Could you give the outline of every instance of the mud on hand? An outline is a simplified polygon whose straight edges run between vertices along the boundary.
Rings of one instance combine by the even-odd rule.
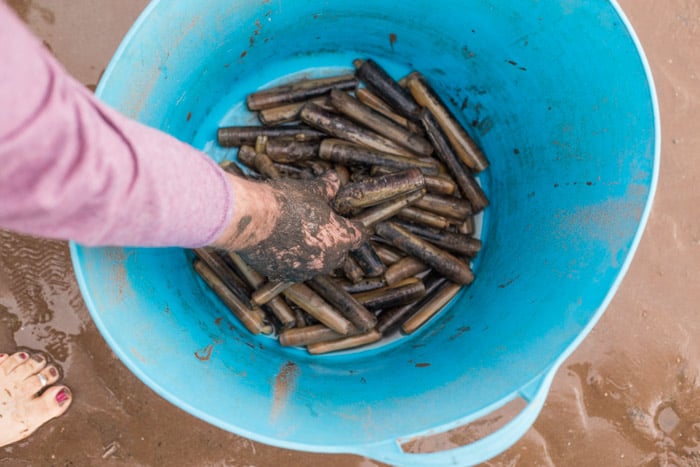
[[[271,235],[254,246],[239,251],[240,255],[253,267],[271,280],[284,280],[301,282],[319,274],[325,274],[342,265],[348,251],[358,247],[366,237],[361,225],[334,213],[329,204],[340,187],[339,179],[334,172],[330,172],[316,181],[300,180],[272,180],[267,182],[273,190],[279,207],[279,215]]]

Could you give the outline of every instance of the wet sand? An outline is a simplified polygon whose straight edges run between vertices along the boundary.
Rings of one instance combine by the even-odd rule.
[[[700,465],[700,320],[697,316],[700,289],[693,284],[700,272],[700,133],[697,129],[700,112],[700,47],[700,3],[689,0],[623,0],[622,5],[642,41],[654,73],[661,106],[663,138],[661,175],[654,209],[636,257],[615,299],[591,334],[560,369],[544,409],[537,422],[518,444],[486,465],[499,466],[611,466]],[[91,321],[77,289],[65,243],[32,239],[0,232],[0,350],[7,351],[20,346],[47,350],[66,372],[65,380],[72,388],[76,399],[68,414],[46,425],[28,440],[0,450],[0,465],[139,465],[326,466],[375,466],[376,462],[354,456],[306,454],[267,446],[221,431],[185,413],[155,395],[116,359]],[[74,76],[93,88],[124,33],[147,2],[143,0],[120,2],[108,0],[9,0]],[[419,443],[417,450],[454,447],[482,428],[472,427]],[[499,421],[493,416],[482,427]]]

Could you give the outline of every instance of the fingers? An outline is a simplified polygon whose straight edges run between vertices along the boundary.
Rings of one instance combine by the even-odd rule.
[[[329,171],[318,179],[319,187],[319,194],[329,200],[333,199],[338,191],[341,185],[340,179],[335,171]]]
[[[343,237],[350,250],[357,247],[365,240],[365,234],[363,226],[346,218],[336,214],[339,223],[346,231],[348,235]],[[324,176],[319,179],[321,194],[329,200],[334,198],[341,186],[341,181],[336,171],[328,171]]]
[[[339,224],[346,229],[348,234],[347,239],[348,249],[352,250],[357,248],[364,242],[366,238],[366,234],[364,229],[362,225],[349,219],[339,216]]]

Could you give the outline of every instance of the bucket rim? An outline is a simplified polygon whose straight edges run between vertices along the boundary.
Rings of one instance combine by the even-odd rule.
[[[537,380],[551,380],[565,360],[574,352],[595,326],[615,296],[625,277],[636,254],[651,213],[658,186],[661,158],[661,122],[657,91],[650,64],[637,33],[617,0],[607,0],[622,21],[634,45],[644,70],[652,107],[654,130],[654,148],[652,174],[646,201],[628,252],[618,272],[601,304],[578,334],[560,354],[550,362],[543,362],[542,370],[529,381],[512,393],[482,409],[447,423],[435,426],[427,430],[402,435],[402,439],[413,438],[440,433],[472,422],[498,409],[517,397],[522,389]],[[175,396],[138,367],[133,360],[112,335],[98,313],[88,286],[84,269],[80,264],[80,249],[85,247],[70,240],[69,247],[72,264],[81,293],[93,321],[110,348],[134,375],[157,394],[177,407],[198,418],[221,429],[258,442],[282,448],[321,453],[350,453],[365,455],[371,447],[390,441],[396,441],[391,439],[375,440],[362,444],[354,443],[312,444],[281,439],[250,431],[211,415]],[[95,97],[101,98],[109,81],[132,39],[139,33],[162,0],[151,0],[127,32],[109,62],[95,90]],[[550,385],[546,385],[541,389],[548,391]]]

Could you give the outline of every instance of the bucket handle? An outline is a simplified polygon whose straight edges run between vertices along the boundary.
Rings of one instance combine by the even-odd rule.
[[[484,462],[500,454],[518,441],[530,428],[538,416],[546,400],[552,381],[557,369],[555,366],[538,378],[520,389],[519,394],[527,403],[524,409],[508,423],[496,431],[468,445],[448,450],[431,453],[408,453],[404,452],[398,440],[391,440],[369,446],[359,450],[357,454],[366,456],[382,462],[404,467],[414,466],[418,467],[427,466],[469,466]]]

